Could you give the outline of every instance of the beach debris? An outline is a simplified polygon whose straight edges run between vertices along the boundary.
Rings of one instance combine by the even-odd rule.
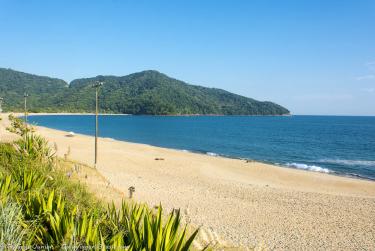
[[[134,191],[135,193],[135,187],[134,186],[130,186],[128,189],[129,193],[129,198],[132,198],[133,196]]]
[[[108,188],[109,187],[111,183],[108,181],[107,180],[106,188]]]
[[[246,160],[246,163],[251,163],[255,161],[253,160],[248,160],[250,159]]]
[[[68,172],[67,173],[67,177],[70,178],[71,178],[72,174],[72,172],[70,171]]]
[[[164,158],[155,158],[155,160],[164,160]]]
[[[86,175],[85,173],[85,179],[89,178],[88,177],[87,173]]]
[[[68,137],[74,137],[75,135],[75,133],[71,131],[65,136]]]

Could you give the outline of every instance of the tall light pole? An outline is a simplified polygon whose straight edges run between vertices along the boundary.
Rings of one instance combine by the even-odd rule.
[[[104,85],[102,84],[104,83],[100,81],[96,81],[93,85],[96,89],[96,104],[95,121],[95,158],[94,163],[95,169],[97,166],[97,148],[98,142],[97,144],[98,138],[98,93],[100,86]]]
[[[3,98],[1,96],[0,99],[0,112],[1,114],[3,110],[2,109]]]
[[[0,113],[2,113],[2,105],[3,99],[4,98],[0,97]]]
[[[29,95],[29,94],[25,92],[24,95],[24,114],[25,126],[27,123],[27,98]]]

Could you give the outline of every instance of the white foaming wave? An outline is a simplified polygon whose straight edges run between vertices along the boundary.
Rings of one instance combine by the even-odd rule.
[[[210,156],[219,156],[217,153],[209,152],[205,153]]]
[[[287,163],[286,166],[306,170],[317,172],[327,173],[331,173],[332,171],[329,170],[329,169],[314,165],[309,165],[301,163]]]
[[[318,162],[334,164],[350,165],[351,166],[357,165],[362,166],[375,166],[375,160],[354,160],[336,159],[322,159]]]

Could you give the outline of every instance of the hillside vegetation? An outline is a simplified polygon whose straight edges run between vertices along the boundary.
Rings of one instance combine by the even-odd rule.
[[[23,94],[26,90],[30,95],[29,100],[30,111],[39,112],[93,112],[95,97],[92,85],[95,81],[102,81],[106,84],[101,87],[99,96],[100,100],[100,108],[102,112],[157,115],[204,114],[231,115],[279,115],[290,114],[287,109],[277,104],[270,102],[262,102],[228,92],[224,90],[193,85],[174,79],[156,71],[145,71],[121,77],[111,76],[99,76],[92,78],[76,79],[69,84],[59,79],[37,76],[6,69],[0,69],[0,96],[4,97],[4,106],[6,110],[18,111],[23,109]]]

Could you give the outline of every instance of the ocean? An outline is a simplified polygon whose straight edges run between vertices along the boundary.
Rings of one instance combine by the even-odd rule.
[[[139,143],[200,153],[215,156],[223,156],[233,158],[248,159],[265,162],[287,167],[334,174],[375,180],[375,117],[355,116],[145,116],[101,115],[99,119],[99,136],[120,140]],[[29,117],[29,122],[41,126],[83,134],[94,135],[95,131],[95,117],[91,115],[35,115]]]

